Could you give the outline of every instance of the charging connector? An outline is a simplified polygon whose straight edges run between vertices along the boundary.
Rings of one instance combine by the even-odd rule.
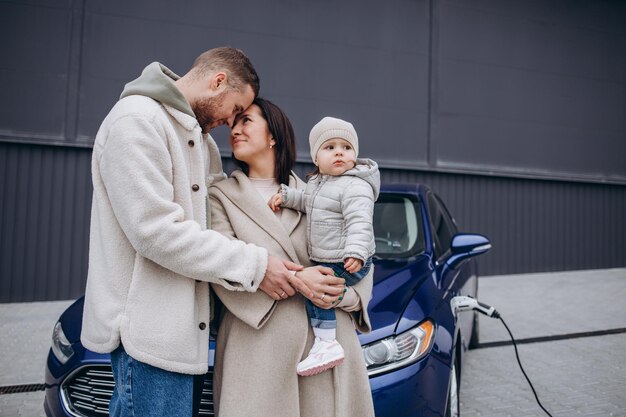
[[[451,303],[451,307],[454,312],[467,311],[474,310],[479,312],[489,317],[500,318],[499,314],[494,307],[485,304],[478,301],[470,296],[457,296],[452,298]]]
[[[519,355],[516,343],[511,331],[495,308],[480,302],[470,296],[456,296],[451,299],[450,304],[452,311],[456,314],[465,311],[477,311],[487,316],[499,319],[506,329],[509,334],[513,344],[518,364],[532,391],[539,406],[549,417],[553,417],[541,403],[535,390],[529,378],[523,368]]]

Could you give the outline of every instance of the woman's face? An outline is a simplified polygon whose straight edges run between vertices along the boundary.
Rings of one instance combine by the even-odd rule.
[[[269,147],[275,145],[275,141],[270,133],[267,122],[262,115],[261,110],[257,105],[252,105],[245,110],[236,120],[230,135],[230,143],[235,158],[250,165],[252,162],[262,162],[274,156],[274,150]]]

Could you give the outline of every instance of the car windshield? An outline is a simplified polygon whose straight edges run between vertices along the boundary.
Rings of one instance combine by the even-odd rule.
[[[425,245],[422,229],[422,224],[419,206],[409,198],[398,195],[381,195],[375,205],[373,220],[376,248],[376,255],[382,258],[395,258],[411,256],[424,251]]]

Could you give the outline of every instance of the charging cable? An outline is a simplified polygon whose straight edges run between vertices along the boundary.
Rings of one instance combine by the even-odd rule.
[[[548,416],[553,417],[541,403],[535,390],[535,389],[525,371],[523,368],[519,355],[516,343],[511,331],[503,319],[494,307],[484,304],[469,296],[457,296],[452,298],[450,303],[453,312],[457,313],[463,311],[469,311],[474,310],[489,317],[496,318],[500,320],[509,334],[513,344],[518,364],[532,391],[538,405]]]

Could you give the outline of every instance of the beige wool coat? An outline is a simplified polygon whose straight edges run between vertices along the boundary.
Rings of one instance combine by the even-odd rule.
[[[313,333],[306,315],[304,298],[298,294],[285,300],[275,301],[261,291],[250,293],[229,291],[218,285],[211,286],[227,308],[221,321],[218,334],[215,363],[214,388],[217,416],[223,417],[259,416],[264,417],[366,417],[374,415],[370,386],[362,353],[355,329],[365,332],[371,330],[367,310],[372,289],[372,272],[354,287],[360,298],[362,310],[351,313],[337,309],[337,338],[345,350],[344,364],[315,376],[301,377],[296,374],[296,366],[307,354],[313,343]],[[304,265],[310,265],[307,254],[306,219],[301,212],[283,208],[282,218],[278,219],[242,171],[235,171],[232,177],[211,187],[212,228],[229,236],[265,247],[269,253]],[[293,175],[289,186],[302,188],[306,185]]]

